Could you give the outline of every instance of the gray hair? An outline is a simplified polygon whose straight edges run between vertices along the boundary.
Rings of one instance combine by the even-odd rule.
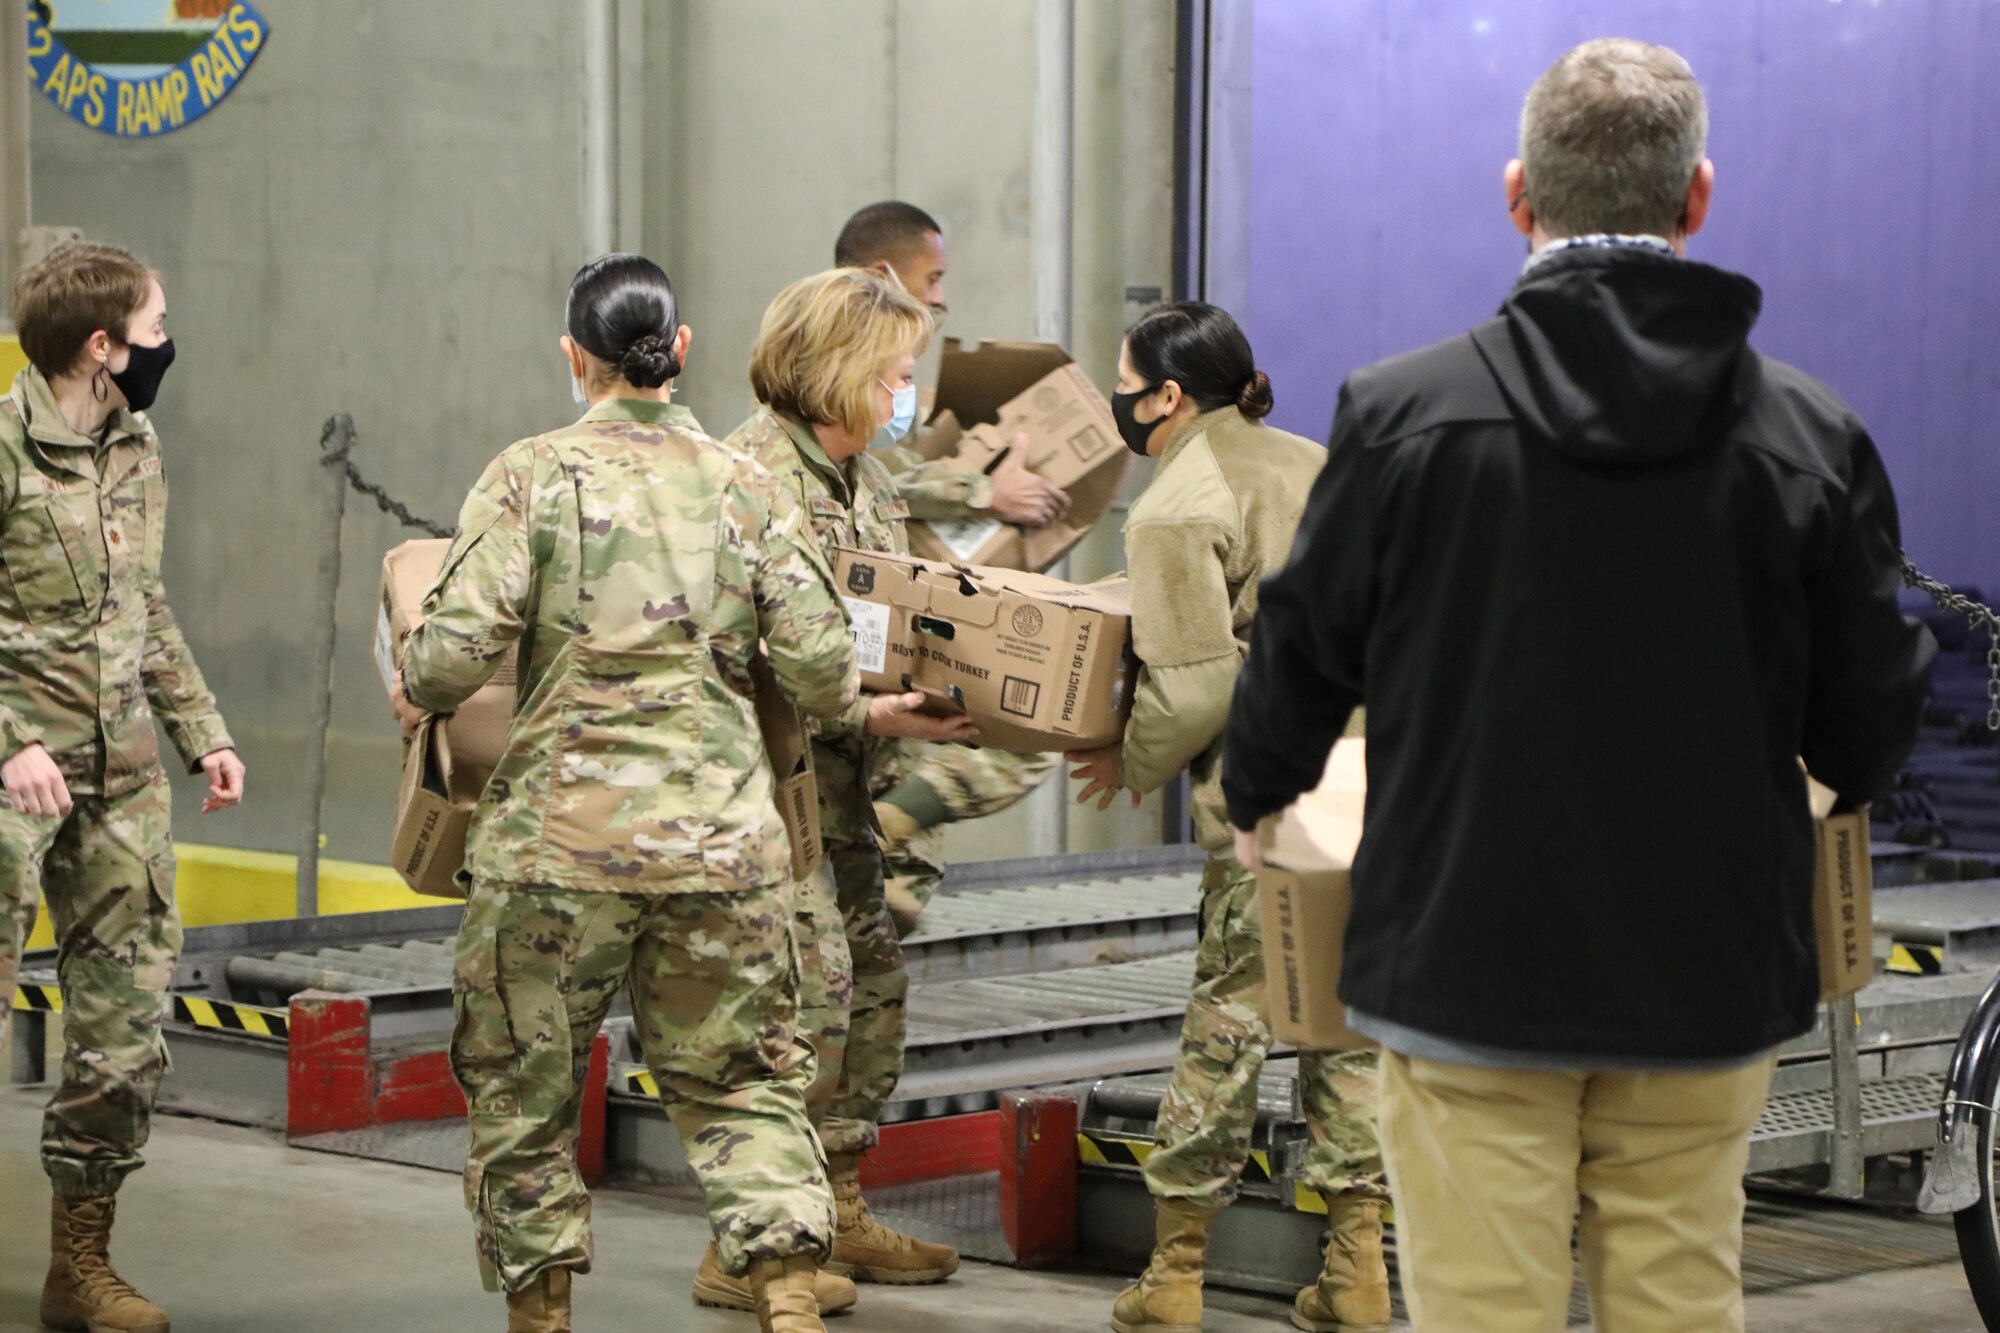
[[[1552,238],[1601,233],[1670,235],[1679,229],[1692,177],[1704,157],[1708,120],[1705,98],[1688,63],[1670,48],[1613,37],[1584,43],[1559,58],[1530,89],[1521,116],[1520,139],[1528,192],[1537,221]]]

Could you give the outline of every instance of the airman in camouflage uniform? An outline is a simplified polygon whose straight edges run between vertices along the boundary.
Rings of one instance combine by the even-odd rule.
[[[900,933],[907,934],[942,883],[944,867],[942,826],[1000,812],[1015,804],[1044,781],[1059,762],[1054,755],[1024,755],[952,745],[912,743],[885,752],[871,775],[871,790],[884,839],[889,910]],[[997,476],[965,471],[946,460],[928,460],[906,440],[891,439],[887,432],[870,447],[870,455],[885,467],[913,519],[945,522],[1052,519],[1068,503],[1061,491],[1022,469]],[[859,210],[845,224],[835,246],[835,263],[866,268],[892,280],[943,320],[946,261],[940,225],[925,211],[900,201],[882,201]]]
[[[948,1247],[923,1244],[874,1224],[859,1196],[857,1160],[877,1143],[879,1118],[903,1073],[908,982],[898,932],[886,908],[880,835],[870,798],[873,772],[907,742],[868,736],[865,699],[844,715],[819,723],[813,747],[827,860],[820,874],[801,889],[800,922],[809,1004],[817,1007],[803,1024],[822,1060],[822,1080],[815,1091],[819,1131],[833,1162],[843,1235],[836,1238],[834,1264],[864,1277],[878,1276],[875,1266],[849,1262],[855,1235],[895,1251],[883,1264],[909,1259],[908,1272],[925,1275],[881,1280],[937,1280],[957,1268],[957,1256]],[[908,550],[904,526],[910,512],[886,470],[869,452],[858,454],[841,467],[830,460],[808,424],[765,406],[729,437],[727,444],[760,460],[801,504],[823,552],[839,547],[903,554]]]
[[[803,1092],[812,1076],[811,1050],[796,1040],[799,970],[787,847],[753,709],[750,663],[762,639],[778,680],[809,715],[845,716],[859,692],[851,640],[828,570],[797,509],[758,464],[681,425],[666,402],[612,396],[571,427],[514,445],[490,466],[464,507],[459,534],[403,658],[404,692],[416,707],[446,712],[467,698],[520,646],[520,703],[506,750],[476,812],[465,861],[472,894],[457,946],[453,1066],[471,1107],[472,1148],[465,1185],[487,1281],[510,1291],[510,1305],[561,1304],[565,1330],[569,1273],[591,1266],[587,1196],[572,1159],[590,1045],[619,988],[628,985],[641,1044],[704,1192],[725,1271],[826,1257],[834,1214],[822,1152],[809,1124]]]
[[[183,939],[174,899],[169,790],[158,752],[156,716],[191,772],[234,746],[168,606],[160,579],[167,494],[158,440],[143,413],[111,411],[100,439],[78,434],[41,369],[20,371],[0,408],[0,756],[11,760],[39,745],[53,762],[72,803],[65,813],[40,813],[0,803],[0,992],[11,1007],[18,961],[40,892],[53,919],[65,1016],[62,1078],[44,1119],[41,1156],[55,1193],[55,1259],[43,1298],[44,1320],[67,1328],[86,1315],[104,1329],[165,1327],[165,1314],[130,1288],[109,1267],[107,1248],[115,1195],[125,1177],[141,1166],[154,1098],[168,1064],[162,1029],[165,999]]]
[[[1238,862],[1222,796],[1222,734],[1257,605],[1258,582],[1285,559],[1325,453],[1320,446],[1269,427],[1235,405],[1239,385],[1228,385],[1228,404],[1205,411],[1168,373],[1152,373],[1132,350],[1127,365],[1153,387],[1138,406],[1154,417],[1157,469],[1128,516],[1125,532],[1132,588],[1134,650],[1142,665],[1123,742],[1110,750],[1083,756],[1084,799],[1122,787],[1147,793],[1188,772],[1196,837],[1209,856],[1202,879],[1196,972],[1170,1086],[1161,1105],[1144,1177],[1157,1205],[1158,1244],[1147,1272],[1115,1304],[1112,1323],[1122,1333],[1200,1325],[1202,1256],[1213,1219],[1236,1196],[1256,1121],[1258,1081],[1272,1040],[1255,876]],[[1332,1236],[1321,1281],[1300,1294],[1294,1321],[1308,1330],[1388,1326],[1389,1310],[1380,1216],[1387,1190],[1376,1132],[1376,1059],[1373,1053],[1302,1052],[1297,1076],[1310,1138],[1301,1176],[1327,1203]],[[1137,342],[1152,315],[1129,335]],[[1178,404],[1154,398],[1175,391]]]

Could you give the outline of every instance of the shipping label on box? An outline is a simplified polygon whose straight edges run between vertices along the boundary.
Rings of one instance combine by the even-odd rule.
[[[943,564],[912,558],[841,549],[835,552],[835,571],[844,593],[889,612],[882,673],[864,673],[864,687],[880,692],[918,690],[931,697],[930,712],[970,714],[980,726],[980,744],[1023,752],[1100,747],[1121,739],[1137,664],[1130,651],[1130,594],[1125,584],[1077,585],[1021,571]]]

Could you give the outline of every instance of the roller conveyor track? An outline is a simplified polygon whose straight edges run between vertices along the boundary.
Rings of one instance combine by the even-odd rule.
[[[890,1121],[990,1110],[1003,1090],[1068,1083],[1110,1073],[1166,1068],[1172,1063],[1194,968],[1193,951],[1183,951],[1144,960],[998,978],[980,978],[915,985],[909,994],[905,1072],[884,1119]],[[622,1088],[643,1094],[638,1048],[628,1020],[616,1023],[614,1047],[624,1062]]]
[[[938,895],[904,948],[913,983],[1000,976],[1121,961],[1189,947],[1194,941],[1199,875],[1176,869],[1149,873],[1091,872],[1093,858],[1080,856],[1078,875],[1031,884],[991,883]],[[380,1008],[403,1015],[403,1027],[427,1007],[446,1022],[452,970],[452,935],[456,914],[443,909],[348,919],[320,918],[308,923],[268,923],[261,927],[224,927],[192,932],[177,992],[280,1008],[300,990],[314,989],[369,996]],[[398,938],[396,916],[422,917]],[[297,941],[286,941],[285,925],[301,926]]]

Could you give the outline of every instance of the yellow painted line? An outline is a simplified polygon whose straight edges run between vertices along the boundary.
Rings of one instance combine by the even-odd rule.
[[[176,897],[184,926],[192,927],[287,919],[294,915],[296,896],[296,860],[292,856],[197,844],[177,844]],[[320,910],[327,915],[435,907],[442,901],[413,893],[389,866],[328,859],[320,863]],[[46,909],[42,910],[26,947],[37,950],[54,946]]]

